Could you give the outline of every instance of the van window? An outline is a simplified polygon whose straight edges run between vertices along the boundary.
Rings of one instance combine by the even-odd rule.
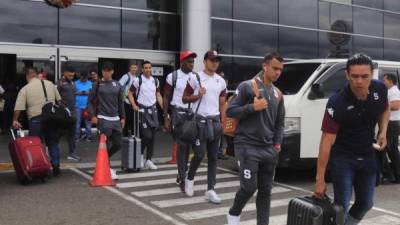
[[[397,69],[392,67],[379,67],[378,78],[378,79],[382,81],[383,80],[383,76],[386,74],[390,73],[396,75],[397,75]]]
[[[332,75],[320,84],[320,90],[323,94],[324,98],[328,98],[338,91],[344,87],[347,81],[346,77],[345,68],[343,68],[337,71]]]
[[[280,77],[275,84],[282,92],[285,95],[293,95],[297,93],[308,79],[320,65],[319,63],[298,63],[294,64],[285,64],[283,71]]]

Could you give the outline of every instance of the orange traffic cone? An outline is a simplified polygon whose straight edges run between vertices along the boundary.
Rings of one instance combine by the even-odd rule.
[[[106,144],[106,136],[103,134],[101,134],[99,144],[96,162],[96,166],[94,175],[92,180],[89,184],[93,187],[110,186],[114,186],[115,184],[112,180],[110,170],[110,166],[109,161]]]
[[[172,164],[176,164],[177,162],[176,163],[177,155],[177,150],[178,146],[176,142],[175,144],[174,142],[172,152],[172,157],[170,161],[168,163]]]

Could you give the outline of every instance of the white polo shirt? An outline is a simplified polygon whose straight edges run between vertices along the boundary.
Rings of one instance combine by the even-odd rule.
[[[156,97],[156,93],[159,92],[159,83],[158,81],[156,85],[155,79],[158,79],[151,76],[148,78],[143,75],[139,75],[142,79],[142,83],[140,89],[140,93],[138,93],[139,85],[139,77],[136,77],[133,82],[131,87],[131,91],[137,95],[135,96],[139,95],[137,100],[136,98],[136,100],[138,103],[147,107],[153,106],[157,101]]]
[[[173,95],[172,100],[170,104],[173,106],[180,108],[187,108],[188,104],[183,103],[182,99],[189,77],[194,74],[192,72],[188,73],[184,73],[180,68],[178,71],[177,69],[177,77],[176,84]],[[173,81],[173,73],[171,73],[167,75],[165,89],[166,90],[168,89],[172,91]]]
[[[226,97],[226,85],[225,80],[218,75],[219,74],[214,73],[211,77],[202,71],[198,73],[200,78],[201,86],[206,89],[206,93],[203,97],[199,107],[198,114],[204,117],[211,116],[216,116],[220,115],[219,106],[219,97]],[[184,93],[197,95],[199,91],[200,87],[197,79],[195,74],[191,74],[188,80],[187,86]],[[191,107],[194,113],[199,103],[199,99],[198,101],[191,104]]]
[[[400,92],[397,86],[395,85],[389,89],[388,92],[388,98],[389,102],[396,101],[400,101]],[[400,121],[400,110],[395,110],[397,111],[391,111],[390,114],[390,121]]]

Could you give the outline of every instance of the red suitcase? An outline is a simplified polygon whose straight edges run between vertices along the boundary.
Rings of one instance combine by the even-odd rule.
[[[9,144],[9,149],[12,160],[17,177],[21,184],[26,184],[33,179],[38,178],[43,181],[48,175],[51,168],[51,165],[47,155],[39,137],[30,136],[24,137],[21,131],[21,137],[16,136],[13,130],[11,130],[12,135],[13,139]]]

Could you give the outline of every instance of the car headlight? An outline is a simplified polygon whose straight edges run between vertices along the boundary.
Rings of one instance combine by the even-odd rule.
[[[300,127],[301,129],[300,122],[300,118],[298,117],[288,117],[286,118],[285,119],[284,134],[287,135],[289,134],[300,133]]]

